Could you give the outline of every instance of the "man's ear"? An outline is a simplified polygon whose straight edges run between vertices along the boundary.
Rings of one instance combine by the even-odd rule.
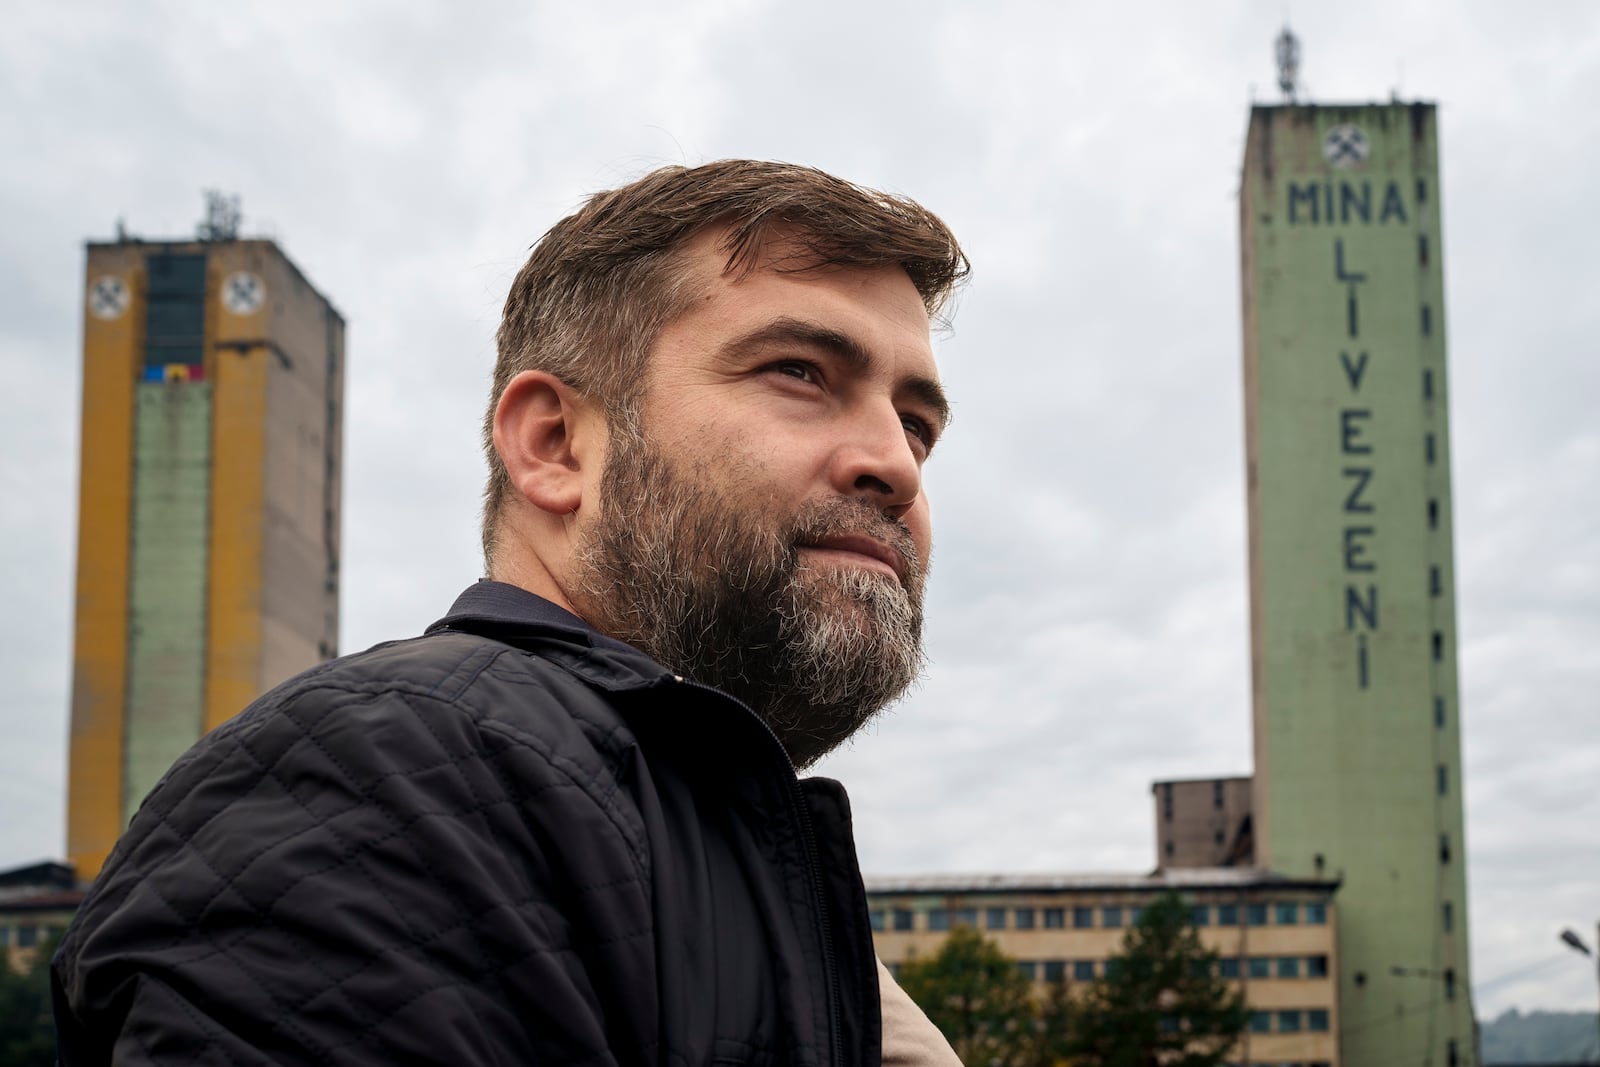
[[[583,501],[584,463],[596,461],[595,444],[597,421],[590,404],[565,383],[548,372],[535,370],[518,373],[504,389],[494,411],[494,444],[506,468],[513,491],[541,511],[561,517],[576,512]]]

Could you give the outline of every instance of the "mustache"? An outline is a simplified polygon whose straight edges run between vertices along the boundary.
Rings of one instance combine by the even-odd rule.
[[[907,527],[898,520],[885,514],[868,501],[857,498],[839,498],[834,500],[814,501],[804,506],[786,532],[785,544],[791,557],[797,557],[799,546],[834,537],[859,535],[869,537],[889,547],[900,557],[905,586],[915,588],[922,578],[922,567],[915,541]]]

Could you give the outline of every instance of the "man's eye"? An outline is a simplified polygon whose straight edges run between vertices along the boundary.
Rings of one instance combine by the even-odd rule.
[[[787,360],[774,365],[774,370],[781,374],[803,381],[809,382],[816,381],[818,377],[818,372],[815,365],[804,361],[792,360]]]
[[[906,432],[921,442],[925,449],[931,449],[937,437],[929,423],[918,417],[911,415],[902,415],[902,424]]]

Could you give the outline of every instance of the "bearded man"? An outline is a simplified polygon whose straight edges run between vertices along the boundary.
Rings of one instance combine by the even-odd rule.
[[[845,795],[836,782],[796,776],[905,691],[919,673],[923,591],[932,535],[921,470],[950,417],[928,341],[930,327],[967,265],[947,227],[920,206],[796,166],[728,160],[692,169],[667,168],[592,199],[538,242],[507,298],[485,436],[490,469],[483,530],[488,572],[425,634],[322,665],[269,693],[182,758],[141,807],[65,939],[53,972],[62,1062],[864,1064],[951,1055],[890,981],[874,958]]]

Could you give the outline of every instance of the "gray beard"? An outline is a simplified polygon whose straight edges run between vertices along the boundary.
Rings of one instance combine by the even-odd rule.
[[[922,669],[922,570],[909,531],[864,500],[845,498],[808,505],[790,520],[768,520],[758,505],[735,503],[716,487],[750,482],[734,467],[678,473],[642,435],[621,430],[610,440],[598,520],[580,540],[569,596],[584,618],[604,633],[637,647],[677,673],[728,692],[746,702],[772,728],[798,768],[808,766],[843,742],[913,685]],[[904,582],[864,568],[813,568],[801,562],[797,545],[839,533],[866,533],[897,547],[907,564]]]

